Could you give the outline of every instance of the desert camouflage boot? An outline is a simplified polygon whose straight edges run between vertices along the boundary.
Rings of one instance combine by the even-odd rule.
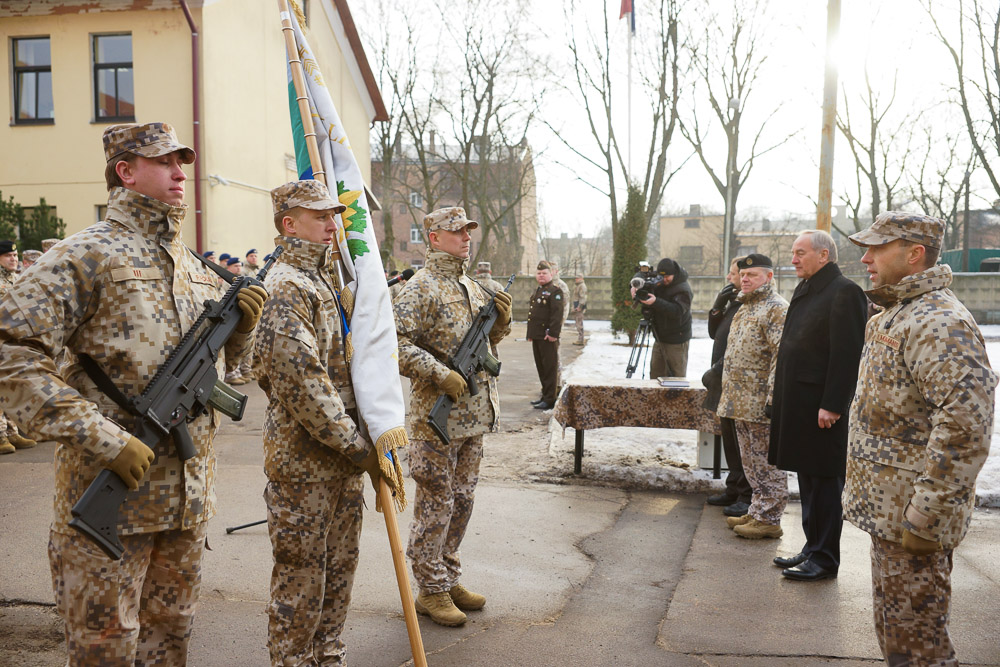
[[[727,525],[730,529],[734,529],[738,526],[748,523],[752,521],[752,517],[748,513],[738,517],[730,517],[726,518]]]
[[[453,588],[450,589],[449,594],[455,605],[459,609],[465,611],[477,611],[483,608],[486,604],[486,600],[485,596],[470,591],[460,584],[456,584]]]
[[[755,519],[751,519],[750,521],[734,527],[734,532],[741,537],[749,539],[775,538],[779,538],[783,535],[783,531],[780,525],[767,524]]]
[[[31,448],[37,445],[36,441],[25,437],[16,432],[9,434],[8,439],[9,443],[17,449],[24,449]]]
[[[0,435],[0,455],[13,453],[16,451],[14,446],[9,442],[8,438],[4,435]]]
[[[433,621],[441,625],[452,627],[464,624],[467,619],[466,615],[455,606],[448,592],[419,595],[415,601],[415,608],[418,613],[430,616]]]

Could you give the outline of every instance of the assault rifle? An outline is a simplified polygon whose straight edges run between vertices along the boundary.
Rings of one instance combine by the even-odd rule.
[[[242,316],[237,297],[239,290],[252,285],[260,286],[274,262],[284,249],[279,246],[257,276],[235,276],[226,294],[219,301],[205,300],[204,310],[137,399],[126,399],[110,382],[100,369],[96,369],[97,376],[107,381],[97,383],[102,390],[136,417],[133,435],[154,450],[158,442],[168,435],[172,437],[179,459],[184,462],[198,453],[186,425],[212,406],[238,422],[244,414],[247,397],[220,381],[215,365],[220,352],[236,329]],[[73,518],[68,524],[91,539],[113,560],[120,560],[124,549],[117,535],[118,512],[129,490],[124,481],[110,469],[101,471],[71,510]],[[81,355],[81,361],[90,376],[94,376],[96,365],[92,360]]]
[[[484,370],[494,376],[499,376],[501,363],[489,351],[489,334],[498,316],[495,300],[480,307],[472,324],[455,353],[449,360],[449,366],[460,374],[467,384],[471,396],[478,395],[479,389],[475,377],[477,373]],[[450,444],[450,437],[447,432],[447,421],[454,402],[449,395],[445,394],[438,398],[427,418],[427,423],[444,444]],[[503,291],[508,292],[516,274],[512,274]]]

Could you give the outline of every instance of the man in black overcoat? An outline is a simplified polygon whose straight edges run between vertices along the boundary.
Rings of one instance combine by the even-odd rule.
[[[801,281],[790,300],[778,353],[773,396],[768,461],[780,469],[797,472],[802,506],[802,523],[806,541],[799,555],[773,559],[788,579],[811,581],[836,577],[840,563],[840,540],[843,522],[841,499],[845,479],[849,408],[855,390],[867,316],[867,301],[862,288],[843,276],[838,266],[836,244],[827,232],[813,230],[801,233],[792,246],[792,262]]]

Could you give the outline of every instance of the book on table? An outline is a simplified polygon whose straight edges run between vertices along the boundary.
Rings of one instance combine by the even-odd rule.
[[[660,386],[674,388],[686,388],[690,387],[690,382],[687,378],[681,377],[659,377],[658,380]]]

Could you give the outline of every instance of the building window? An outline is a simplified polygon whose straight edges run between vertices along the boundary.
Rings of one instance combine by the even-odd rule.
[[[132,47],[131,33],[116,35],[93,35],[93,69],[95,100],[95,120],[135,121],[133,78]]]
[[[678,258],[681,264],[701,264],[703,261],[703,246],[681,246],[679,250],[679,254]]]
[[[420,228],[416,224],[412,224],[410,231],[410,242],[415,243],[422,243],[423,240]]]
[[[98,223],[106,219],[107,213],[107,205],[98,205],[95,207],[96,211],[96,217]]]
[[[700,228],[700,219],[696,218],[689,218],[684,220],[684,228]]]
[[[401,241],[399,245],[400,245],[400,251],[407,251],[407,247],[408,243],[407,241]]]
[[[737,256],[744,256],[752,254],[757,253],[757,246],[752,246],[742,245],[737,248]]]
[[[422,195],[418,192],[411,192],[409,198],[410,205],[411,207],[419,209],[423,207],[423,200]]]
[[[399,203],[399,211],[397,211],[401,214],[403,214],[407,213],[408,209],[405,203],[401,203],[400,205]]]
[[[15,124],[50,124],[54,122],[54,108],[52,92],[50,41],[48,37],[12,39],[13,84],[15,115]]]
[[[411,262],[411,268],[415,271],[423,268],[424,264],[422,259],[412,259]]]

